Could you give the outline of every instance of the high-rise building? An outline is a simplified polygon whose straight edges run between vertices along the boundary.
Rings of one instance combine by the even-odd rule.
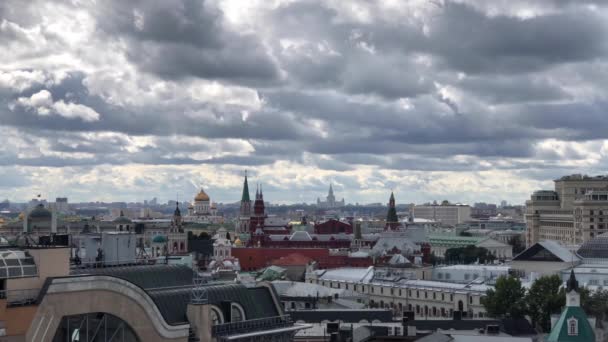
[[[334,194],[332,184],[330,184],[330,185],[327,197],[326,196],[326,201],[321,201],[318,197],[317,200],[317,207],[326,209],[330,209],[335,208],[344,207],[345,203],[344,199],[343,197],[341,201],[336,201],[335,195]]]
[[[540,190],[533,193],[530,200],[526,201],[526,212],[525,216],[527,229],[526,236],[526,243],[528,247],[541,240],[555,240],[567,245],[578,245],[583,243],[597,235],[608,231],[608,176],[590,176],[575,174],[555,180],[555,190]]]
[[[462,223],[471,219],[471,208],[469,205],[455,204],[451,204],[445,200],[442,204],[433,204],[417,205],[413,208],[415,218],[422,218],[439,222],[445,225],[454,225]]]

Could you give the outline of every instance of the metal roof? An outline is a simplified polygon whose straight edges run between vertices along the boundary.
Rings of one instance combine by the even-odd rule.
[[[145,265],[143,266],[129,266],[74,270],[71,274],[80,276],[91,275],[102,275],[120,278],[128,281],[144,289],[153,300],[164,318],[168,323],[173,325],[188,322],[186,314],[188,305],[191,301],[194,272],[189,267],[182,265]],[[259,287],[249,288],[239,284],[210,284],[204,286],[210,304],[222,307],[222,303],[233,302],[240,304],[244,310],[247,320],[261,318],[278,316],[279,312],[274,303],[270,287]]]
[[[105,275],[120,278],[128,281],[146,290],[158,288],[178,287],[189,286],[193,285],[193,273],[192,269],[184,265],[140,265],[136,266],[130,266],[110,267],[96,268],[78,269],[72,270],[72,275]]]

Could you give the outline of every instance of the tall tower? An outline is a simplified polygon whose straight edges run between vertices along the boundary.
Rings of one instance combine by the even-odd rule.
[[[176,202],[176,207],[174,211],[172,222],[172,228],[173,232],[182,232],[182,219],[181,212],[179,208],[179,202]]]
[[[397,214],[395,204],[395,200],[393,192],[391,192],[391,195],[389,200],[387,216],[385,230],[394,230],[398,229],[400,225]]]
[[[248,232],[249,227],[250,223],[251,213],[251,202],[249,194],[247,174],[245,171],[245,176],[242,195],[240,206],[239,221],[237,228],[237,233],[244,233]]]
[[[326,199],[327,200],[327,204],[331,207],[334,207],[335,203],[335,198],[332,185],[330,182],[330,185],[328,195]]]
[[[251,217],[250,222],[250,233],[254,233],[259,226],[262,230],[264,228],[265,218],[266,217],[265,212],[265,206],[263,196],[263,192],[260,184],[256,190],[256,198],[254,204],[254,211]]]

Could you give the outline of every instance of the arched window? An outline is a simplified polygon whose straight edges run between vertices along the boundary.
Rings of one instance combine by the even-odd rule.
[[[237,322],[245,320],[245,316],[243,308],[238,304],[232,302],[231,307],[231,322]],[[294,303],[292,301],[292,308],[294,307]]]
[[[568,335],[571,336],[577,336],[578,334],[578,321],[576,318],[572,317],[573,318],[568,319]]]
[[[211,316],[212,324],[214,325],[223,324],[224,320],[223,316],[220,309],[218,307],[214,306],[212,306],[211,309]]]

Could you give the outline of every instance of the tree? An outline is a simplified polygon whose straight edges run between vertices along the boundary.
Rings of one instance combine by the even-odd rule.
[[[522,287],[521,282],[518,278],[511,276],[502,276],[497,279],[494,289],[487,290],[486,297],[482,297],[482,304],[485,308],[489,316],[497,318],[520,318],[524,317],[526,310],[525,298],[526,290]]]
[[[473,245],[470,245],[465,247],[453,248],[448,249],[445,253],[445,261],[452,263],[459,263],[470,264],[479,261],[479,263],[485,263],[493,261],[496,258],[488,250],[482,247],[477,247]]]
[[[605,321],[608,316],[608,290],[601,290],[599,289],[593,292],[585,288],[580,288],[579,291],[581,299],[581,306],[586,313],[590,316],[596,317],[599,320]]]
[[[514,255],[521,253],[524,249],[525,251],[525,246],[520,236],[516,235],[509,239],[508,244],[512,246],[513,248],[513,255]]]
[[[526,297],[526,302],[528,305],[528,313],[532,321],[533,326],[538,326],[545,332],[549,332],[551,328],[551,324],[550,320],[551,314],[559,313],[565,304],[565,295],[564,291],[559,289],[563,283],[559,275],[552,275],[550,276],[544,276],[536,280],[532,285]]]

